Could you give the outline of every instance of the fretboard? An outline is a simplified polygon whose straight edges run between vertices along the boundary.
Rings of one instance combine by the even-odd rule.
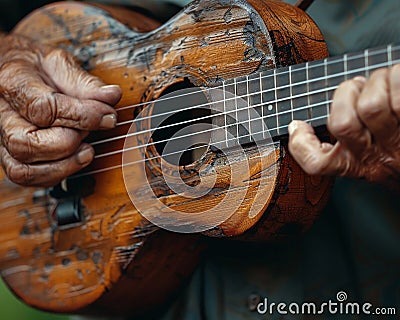
[[[218,141],[224,140],[227,147],[240,143],[251,142],[255,137],[262,138],[267,134],[266,130],[274,138],[288,134],[288,125],[293,120],[302,120],[310,123],[314,126],[325,125],[332,99],[333,93],[340,83],[359,75],[367,77],[374,70],[400,63],[400,45],[389,45],[389,46],[366,50],[364,52],[348,54],[340,57],[334,57],[266,71],[248,76],[236,78],[223,83],[222,91],[219,95],[218,109],[222,115],[218,122],[228,129],[229,134],[224,137],[219,137]]]

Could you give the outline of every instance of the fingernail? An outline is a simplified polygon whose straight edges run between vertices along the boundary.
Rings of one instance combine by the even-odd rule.
[[[89,147],[84,147],[83,149],[79,151],[76,157],[77,158],[77,162],[81,165],[85,165],[91,162],[94,156],[93,149]]]
[[[292,135],[297,128],[298,126],[296,121],[292,121],[289,125],[288,128],[289,134]]]
[[[105,85],[100,88],[103,90],[113,89],[115,88],[120,89],[120,86],[116,85]]]
[[[110,114],[103,116],[102,120],[101,118],[100,127],[102,129],[110,129],[115,127],[116,125],[117,119],[115,115],[113,114]]]

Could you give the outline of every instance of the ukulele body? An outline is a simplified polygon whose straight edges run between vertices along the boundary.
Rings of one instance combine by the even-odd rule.
[[[0,268],[2,277],[14,293],[31,306],[54,312],[143,315],[167,301],[194,269],[204,248],[204,236],[178,234],[158,229],[141,216],[132,203],[126,191],[121,167],[90,175],[95,183],[91,192],[77,199],[84,213],[82,220],[61,227],[53,217],[60,200],[53,199],[46,190],[20,187],[12,183],[2,175],[0,186],[2,197],[0,221]],[[107,83],[121,85],[123,95],[117,109],[159,98],[170,88],[188,82],[196,86],[213,86],[224,80],[282,66],[323,58],[328,53],[319,30],[305,13],[285,3],[255,0],[248,1],[230,0],[226,1],[201,0],[194,1],[163,26],[140,14],[120,8],[95,7],[80,3],[69,2],[53,4],[37,10],[18,24],[14,31],[44,44],[70,51],[87,70]],[[208,234],[215,236],[228,236],[241,240],[278,240],[292,234],[301,233],[309,227],[327,201],[332,179],[307,176],[289,155],[284,141],[273,151],[274,157],[253,157],[253,146],[247,146],[245,161],[249,163],[250,176],[239,177],[244,181],[251,179],[245,200],[230,218]],[[133,171],[139,189],[147,178],[158,189],[157,194],[167,204],[188,212],[200,211],[221,201],[230,180],[227,167],[216,152],[210,149],[202,159],[179,171],[185,181],[193,182],[207,163],[217,174],[216,188],[206,196],[189,203],[171,195],[160,179],[160,163],[156,160],[147,162],[147,177]],[[276,165],[279,173],[262,185],[258,179],[262,161],[264,166]],[[92,165],[94,169],[121,166],[121,154],[101,159]],[[105,139],[126,134],[130,126],[121,126],[107,132],[98,134],[98,138]],[[97,153],[111,152],[123,148],[123,139],[95,149]],[[119,112],[119,121],[129,121],[135,117],[137,110],[127,109]],[[250,218],[247,213],[255,201],[262,204],[255,217]]]

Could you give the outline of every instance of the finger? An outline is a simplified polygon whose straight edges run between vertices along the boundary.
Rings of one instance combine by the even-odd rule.
[[[394,66],[390,69],[389,76],[389,80],[390,102],[391,108],[393,112],[397,117],[398,121],[400,121],[400,64]]]
[[[7,148],[8,152],[17,160],[23,163],[45,162],[62,159],[69,156],[75,152],[81,144],[82,136],[78,131],[61,127],[53,127],[48,129],[31,131],[27,128],[24,128],[24,131],[14,130],[10,131],[8,135],[2,140],[3,145]]]
[[[106,85],[98,78],[86,72],[75,62],[70,54],[62,50],[54,50],[45,56],[42,62],[42,68],[55,86],[57,87],[59,91],[67,95],[80,99],[97,100],[113,106],[120,100],[122,93],[120,87],[116,85]]]
[[[362,154],[367,147],[371,145],[371,136],[367,129],[364,126],[357,114],[356,107],[361,91],[365,84],[365,79],[358,76],[357,78],[343,82],[335,92],[332,103],[327,125],[329,130],[336,138],[339,141],[356,155]]]
[[[51,125],[56,126],[62,126],[87,131],[102,130],[114,128],[117,122],[116,111],[104,103],[93,100],[81,100],[69,97],[65,95],[56,93],[52,95],[53,97],[53,103],[56,114],[54,121]],[[38,103],[42,108],[46,108],[43,104],[43,100]]]
[[[56,92],[55,89],[45,84],[39,74],[33,73],[31,67],[21,62],[13,62],[3,66],[1,75],[0,84],[2,94],[9,104],[23,116],[28,121],[39,127],[62,126],[89,131],[101,129],[109,129],[114,127],[116,123],[116,113],[114,109],[108,105],[102,102],[94,100],[82,100]]]
[[[54,186],[67,177],[87,166],[93,160],[94,153],[93,149],[87,144],[83,144],[80,148],[77,153],[63,160],[45,163],[35,164],[24,164],[11,157],[11,156],[3,146],[0,146],[0,159],[5,172],[11,181],[17,184],[28,186],[36,186],[47,187]]]
[[[315,134],[313,128],[307,123],[300,121],[293,121],[289,126],[289,150],[293,157],[305,172],[311,175],[347,175],[350,169],[351,158],[344,152],[339,143],[332,145],[328,143],[322,143]]]
[[[51,161],[65,158],[76,152],[86,134],[81,131],[62,127],[52,127],[45,129],[39,129],[22,118],[13,110],[8,112],[2,111],[0,115],[1,141],[13,158],[23,163],[30,163],[42,161]]]
[[[389,75],[389,69],[386,68],[375,71],[370,77],[362,89],[360,96],[356,105],[356,111],[359,117],[374,139],[374,142],[384,147],[394,138],[399,138],[398,121],[396,115],[392,111],[390,105],[390,90],[388,81]]]

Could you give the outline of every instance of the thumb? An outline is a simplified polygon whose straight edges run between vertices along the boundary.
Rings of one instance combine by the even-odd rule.
[[[350,170],[353,166],[352,164],[354,160],[350,153],[345,150],[339,142],[334,145],[327,143],[322,143],[316,135],[312,127],[307,123],[300,121],[293,121],[289,126],[289,150],[295,160],[305,172],[311,175],[338,175],[345,176],[350,174]]]
[[[51,51],[43,57],[42,66],[43,70],[51,82],[49,85],[54,85],[61,93],[80,99],[96,100],[113,106],[120,100],[122,93],[118,85],[106,85],[98,78],[88,73],[84,70],[76,63],[71,55],[65,51],[60,49],[56,49]]]

